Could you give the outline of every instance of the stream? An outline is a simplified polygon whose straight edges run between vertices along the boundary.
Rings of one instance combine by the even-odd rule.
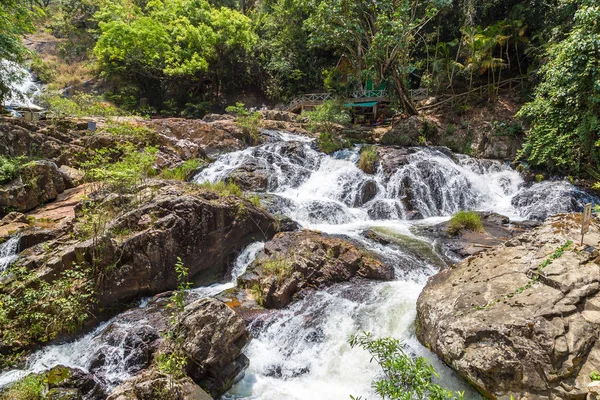
[[[406,344],[408,353],[428,358],[440,374],[438,382],[449,389],[466,391],[465,399],[478,399],[479,395],[417,341],[414,331],[417,299],[428,278],[445,265],[445,258],[437,252],[435,242],[418,236],[416,228],[445,221],[458,210],[469,209],[498,212],[514,220],[543,219],[548,215],[576,209],[589,199],[589,195],[563,180],[526,185],[520,175],[504,163],[450,154],[443,149],[415,148],[397,158],[402,160],[389,170],[380,166],[375,175],[364,174],[357,166],[360,147],[343,150],[329,156],[315,150],[313,140],[285,132],[267,131],[268,140],[265,144],[220,156],[194,178],[194,182],[215,182],[250,171],[250,177],[265,176],[261,201],[271,212],[290,217],[303,227],[346,237],[374,253],[394,267],[396,279],[390,282],[369,282],[337,284],[326,289],[310,293],[287,308],[271,314],[249,327],[254,337],[245,352],[251,363],[244,377],[222,398],[229,399],[308,399],[346,400],[352,395],[375,399],[371,384],[380,372],[365,350],[349,348],[348,337],[367,330],[377,337],[391,336],[400,339]],[[90,348],[109,345],[102,342],[102,332],[109,323],[120,320],[117,316],[76,341],[46,347],[31,356],[25,370],[10,371],[0,375],[0,388],[31,372],[38,372],[59,364],[88,370],[92,361],[86,356]],[[265,244],[260,242],[251,244],[239,254],[232,269],[232,278],[226,282],[190,290],[192,297],[213,296],[231,287]],[[112,343],[114,356],[103,373],[107,387],[113,387],[137,372],[125,358],[121,343]],[[385,245],[368,239],[363,233],[370,229],[398,239]],[[6,257],[16,256],[16,250],[6,244],[0,246],[0,271]]]

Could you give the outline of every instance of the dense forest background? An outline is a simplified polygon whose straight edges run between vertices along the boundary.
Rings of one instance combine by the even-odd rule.
[[[410,97],[410,89],[425,88],[434,96],[451,96],[453,111],[459,112],[482,100],[493,102],[507,86],[523,106],[517,116],[527,128],[527,137],[520,157],[531,165],[566,174],[597,177],[600,139],[600,6],[594,0],[540,0],[518,1],[490,0],[387,0],[363,1],[341,0],[52,0],[4,0],[0,6],[0,58],[20,62],[28,60],[35,73],[53,89],[83,90],[91,87],[122,108],[146,113],[200,117],[210,111],[221,110],[241,97],[249,104],[284,104],[300,94],[325,91],[343,95],[363,87],[368,80],[391,90],[398,111],[408,116],[421,112]],[[22,41],[24,34],[35,34],[32,43],[44,43],[44,35],[59,39],[55,57],[44,57],[27,50]],[[5,72],[0,80],[0,96],[6,95],[11,75]]]

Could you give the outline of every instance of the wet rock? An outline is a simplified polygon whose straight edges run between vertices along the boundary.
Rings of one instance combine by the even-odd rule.
[[[417,335],[420,341],[438,355],[449,365],[489,397],[493,399],[521,398],[550,399],[583,399],[586,395],[591,373],[600,366],[600,346],[598,333],[600,329],[600,221],[594,217],[583,247],[579,247],[581,214],[553,216],[536,229],[513,238],[502,245],[465,260],[454,268],[442,271],[429,280],[417,303]],[[569,239],[574,242],[561,255],[550,258]]]
[[[81,242],[71,239],[68,233],[48,243],[51,252],[35,246],[21,254],[18,263],[44,272],[42,279],[51,280],[76,263],[92,263],[107,270],[96,289],[98,308],[116,307],[137,297],[150,295],[174,289],[177,285],[177,278],[173,267],[179,256],[189,270],[190,277],[199,283],[213,283],[223,277],[235,254],[251,242],[268,238],[275,233],[276,221],[272,215],[245,200],[235,197],[224,197],[191,184],[173,181],[152,183],[159,186],[151,190],[142,191],[137,195],[143,199],[138,206],[114,220],[107,222],[107,232],[127,232],[123,237],[117,238],[106,236]],[[151,217],[151,224],[138,224],[147,220],[147,216]],[[108,196],[104,201],[118,201],[117,197],[111,200]],[[100,246],[102,253],[96,252]],[[103,202],[102,197],[95,200]]]
[[[114,389],[106,400],[129,400],[133,399],[148,400],[210,400],[214,399],[210,396],[188,377],[177,379],[160,372],[155,369],[151,369],[140,374],[128,380]]]
[[[44,386],[47,391],[43,397],[44,399],[53,400],[102,400],[106,399],[106,395],[100,384],[95,380],[93,376],[79,369],[62,366],[57,366],[47,371],[33,376],[40,381],[40,386]],[[10,399],[22,399],[23,392],[18,389],[20,381],[8,386],[3,392],[3,398]],[[28,393],[31,397],[26,398],[42,398],[42,393],[34,393],[30,387]]]
[[[343,239],[332,237],[313,231],[304,230],[299,232],[281,233],[276,235],[272,241],[266,243],[263,251],[249,268],[247,273],[240,278],[240,282],[243,286],[252,290],[260,303],[268,308],[282,308],[289,304],[297,293],[306,288],[326,286],[336,282],[346,281],[356,277],[385,280],[393,279],[394,273],[391,267],[364,253],[351,243]]]
[[[378,192],[378,188],[377,184],[375,180],[366,180],[360,184],[353,206],[356,207],[360,207],[372,200],[376,196]]]
[[[204,388],[214,397],[218,397],[229,389],[242,378],[249,362],[243,352],[251,337],[243,321],[234,311],[218,300],[211,298],[204,298],[187,305],[181,319],[181,332],[184,339],[182,345],[188,361],[186,369],[188,374],[193,380]]]
[[[589,203],[600,204],[600,199],[578,188],[566,181],[545,181],[543,182],[534,184],[527,189],[517,194],[512,200],[512,205],[519,210],[519,213],[523,216],[530,219],[543,220],[549,216],[560,213],[573,212],[581,212],[585,204]]]
[[[448,233],[449,221],[432,226],[424,226],[414,228],[415,232],[435,240],[440,252],[445,258],[447,262],[452,263],[457,262],[467,257],[480,253],[505,242],[513,237],[521,234],[537,225],[536,221],[511,222],[508,217],[496,213],[484,212],[477,212],[481,219],[484,228],[483,232],[463,231],[458,235],[454,236]]]
[[[63,192],[67,187],[65,176],[54,163],[47,161],[33,161],[21,167],[19,177],[8,183],[0,186],[0,208],[16,210],[22,212],[29,211],[46,202],[57,198],[58,194]]]

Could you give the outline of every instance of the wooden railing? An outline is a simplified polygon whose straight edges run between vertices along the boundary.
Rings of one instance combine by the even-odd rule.
[[[293,110],[302,105],[307,104],[314,105],[323,103],[324,101],[333,99],[334,95],[330,93],[312,93],[308,94],[304,94],[293,99],[288,106],[288,110]],[[386,90],[359,90],[350,94],[347,100],[374,99],[389,99],[389,92]],[[418,89],[410,90],[410,94],[412,98],[425,97],[428,95],[428,89],[424,88],[420,88]]]

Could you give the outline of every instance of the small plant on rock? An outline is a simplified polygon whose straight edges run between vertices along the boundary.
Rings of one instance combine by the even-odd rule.
[[[246,142],[252,145],[258,144],[260,140],[260,130],[259,130],[261,118],[261,114],[258,112],[252,112],[245,107],[244,103],[238,102],[233,106],[227,106],[226,111],[236,116],[236,124],[241,130],[244,135],[244,138]]]
[[[479,214],[473,211],[458,211],[452,218],[449,223],[447,230],[449,234],[454,235],[458,235],[465,230],[470,231],[476,232],[480,232],[484,230],[483,224],[481,218]]]
[[[360,154],[359,167],[362,171],[366,173],[371,174],[375,173],[377,169],[377,164],[379,159],[378,155],[377,150],[374,146],[364,146]]]

